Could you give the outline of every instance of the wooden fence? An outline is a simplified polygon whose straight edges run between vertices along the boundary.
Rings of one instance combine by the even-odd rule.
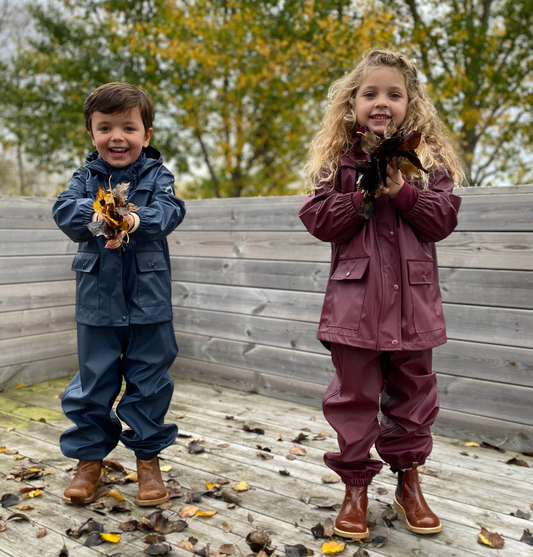
[[[303,197],[281,197],[188,201],[186,221],[168,238],[172,257],[174,326],[180,350],[172,372],[190,378],[318,405],[333,371],[329,356],[315,337],[328,273],[330,248],[309,235],[296,216]],[[463,198],[458,229],[438,246],[441,287],[450,342],[434,351],[434,369],[438,372],[441,406],[436,431],[463,438],[481,438],[519,450],[533,451],[533,186],[458,191]],[[51,200],[0,197],[0,386],[40,381],[73,373],[77,365],[74,315],[75,287],[70,265],[77,246],[56,229],[51,216]]]

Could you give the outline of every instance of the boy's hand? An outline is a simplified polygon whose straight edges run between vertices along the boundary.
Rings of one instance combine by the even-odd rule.
[[[105,244],[105,248],[110,249],[114,249],[119,248],[126,233],[125,231],[120,231],[115,238],[111,239],[106,234],[106,238],[108,238],[108,242]],[[127,214],[124,218],[128,224],[128,231],[132,229],[135,224],[135,219],[131,214]],[[100,216],[102,215],[97,215]]]
[[[383,188],[383,192],[388,194],[391,199],[395,199],[399,192],[403,186],[404,180],[399,168],[396,156],[387,166],[387,180],[386,187]]]

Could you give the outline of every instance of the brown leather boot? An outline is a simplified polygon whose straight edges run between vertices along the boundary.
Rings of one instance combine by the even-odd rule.
[[[139,506],[154,506],[162,504],[169,500],[169,495],[161,476],[158,457],[152,459],[146,460],[137,459],[137,469],[139,488],[138,495],[135,503]]]
[[[411,469],[398,472],[398,486],[394,496],[394,506],[399,513],[404,516],[407,528],[413,532],[420,534],[431,534],[440,532],[442,528],[439,518],[432,512],[424,498],[420,486],[417,467],[418,463],[414,462]]]
[[[102,475],[101,461],[88,461],[80,460],[78,469],[74,477],[69,486],[65,491],[61,499],[69,504],[84,505],[92,502],[95,498],[96,490],[100,483]]]
[[[367,486],[350,486],[346,485],[346,492],[342,507],[336,520],[334,530],[336,534],[342,537],[353,539],[363,539],[369,536],[369,531],[367,525],[368,505],[367,490]]]

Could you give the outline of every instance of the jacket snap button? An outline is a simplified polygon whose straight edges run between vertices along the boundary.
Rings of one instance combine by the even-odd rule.
[[[399,290],[399,286],[395,284],[393,287],[394,290],[397,291]]]
[[[125,321],[126,321],[127,317],[126,319],[126,316],[122,316],[122,320]]]
[[[397,340],[393,340],[392,343],[393,346],[397,346],[399,344]]]
[[[82,265],[82,268],[86,268],[86,264],[85,261]]]
[[[389,234],[392,238],[395,234],[394,231],[390,231]]]
[[[423,281],[426,281],[426,275],[423,275],[422,277]]]
[[[347,272],[345,276],[348,276],[352,273],[349,272]]]

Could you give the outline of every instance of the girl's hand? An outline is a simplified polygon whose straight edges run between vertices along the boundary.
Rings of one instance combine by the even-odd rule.
[[[393,199],[396,197],[403,186],[404,180],[402,175],[398,167],[397,157],[394,157],[387,167],[387,180],[386,187],[383,188],[383,192],[388,194],[391,199]]]

